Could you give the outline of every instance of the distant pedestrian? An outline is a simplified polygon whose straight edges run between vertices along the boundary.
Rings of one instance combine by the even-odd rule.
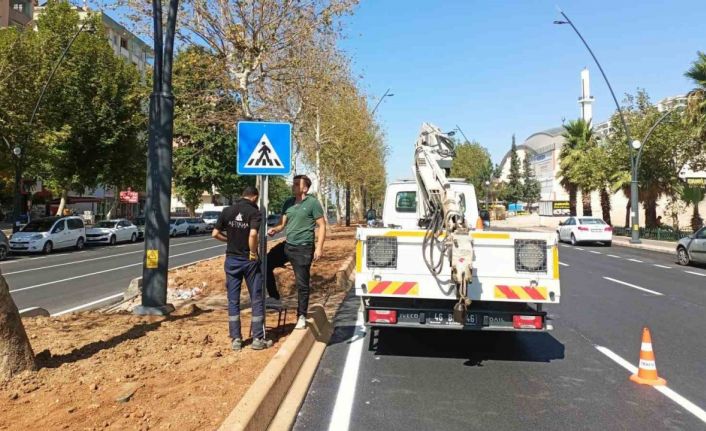
[[[258,190],[254,187],[248,186],[243,191],[242,198],[236,201],[234,205],[226,207],[221,213],[212,232],[212,237],[216,239],[227,243],[225,265],[226,283],[228,303],[229,333],[232,343],[233,350],[240,351],[243,346],[240,317],[240,300],[241,286],[243,277],[247,282],[251,304],[251,325],[253,340],[251,348],[255,350],[260,350],[271,346],[273,341],[265,339],[265,311],[263,299],[262,278],[258,253],[258,231],[262,222],[259,208],[256,204],[258,197]]]
[[[374,209],[370,207],[366,213],[366,218],[368,227],[374,227],[376,218],[376,213]]]
[[[270,236],[285,230],[286,234],[286,241],[272,248],[267,254],[267,290],[272,298],[280,299],[273,272],[274,267],[283,267],[288,260],[292,264],[298,296],[297,321],[295,329],[305,329],[310,290],[310,271],[312,263],[321,257],[325,239],[326,225],[322,206],[316,198],[307,194],[311,186],[311,180],[305,175],[296,175],[293,180],[292,191],[293,196],[284,202],[280,223],[267,231]]]

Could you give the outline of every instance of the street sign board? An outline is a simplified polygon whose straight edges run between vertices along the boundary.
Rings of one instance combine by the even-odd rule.
[[[139,199],[138,192],[137,192],[129,190],[127,191],[120,191],[119,196],[120,202],[127,203],[138,203]]]
[[[237,139],[238,143],[237,160],[237,174],[242,175],[289,175],[291,171],[291,124],[286,123],[242,121],[238,123]]]

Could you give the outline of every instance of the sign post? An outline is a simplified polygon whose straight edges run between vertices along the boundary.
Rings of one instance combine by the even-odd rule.
[[[267,231],[268,181],[269,175],[281,175],[285,176],[291,174],[291,124],[287,123],[242,121],[238,123],[237,142],[238,146],[237,157],[237,174],[242,175],[257,175],[261,184],[260,197],[260,209],[262,216],[260,233],[259,255],[261,259],[261,270],[263,305],[265,300],[265,292],[267,284]],[[262,325],[266,326],[265,320]]]

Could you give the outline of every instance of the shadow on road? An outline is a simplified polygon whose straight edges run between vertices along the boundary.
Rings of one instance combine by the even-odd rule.
[[[482,366],[485,361],[508,361],[548,362],[565,358],[565,346],[548,333],[477,332],[440,330],[424,330],[383,328],[376,334],[368,333],[368,337],[375,335],[368,347],[377,355],[427,357],[467,359],[464,365],[471,366]]]

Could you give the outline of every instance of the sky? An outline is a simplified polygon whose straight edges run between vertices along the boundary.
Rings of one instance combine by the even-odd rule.
[[[604,69],[620,102],[626,92],[635,93],[637,88],[644,88],[655,102],[665,97],[687,93],[694,85],[683,75],[697,56],[697,50],[706,51],[706,3],[702,0],[633,1],[481,0],[362,0],[354,15],[345,19],[344,37],[339,46],[351,56],[353,69],[373,108],[388,87],[394,95],[383,100],[376,112],[390,150],[387,165],[388,180],[410,177],[414,143],[423,122],[429,122],[449,131],[458,125],[469,139],[475,140],[488,149],[494,162],[498,163],[510,148],[513,132],[519,145],[530,135],[579,117],[580,73],[585,66],[589,68],[595,123],[608,119],[615,109],[610,93],[590,55],[569,25],[553,25],[560,16],[558,6],[569,16],[592,48]]]

